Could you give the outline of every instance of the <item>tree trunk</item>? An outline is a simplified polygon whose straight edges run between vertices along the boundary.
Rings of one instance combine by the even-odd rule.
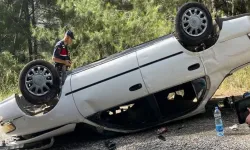
[[[232,0],[232,15],[234,15],[235,5],[235,0]]]
[[[31,0],[32,10],[33,14],[32,12],[33,15],[32,16],[32,26],[35,27],[36,26],[35,13],[34,0]],[[37,51],[37,41],[36,37],[33,37],[33,41],[34,55],[34,59],[37,59],[38,54]]]
[[[230,11],[231,9],[229,8],[228,2],[226,0],[222,0],[224,6],[227,7],[223,9],[223,8],[222,9],[227,14],[228,17],[230,14],[231,11]],[[221,9],[221,8],[220,9]]]
[[[27,40],[28,40],[29,56],[29,61],[33,60],[32,59],[33,52],[32,49],[32,42],[31,35],[30,26],[30,22],[29,7],[28,9],[29,5],[28,7],[29,4],[27,0],[24,0],[24,5],[25,19],[26,23],[25,21],[26,36]]]
[[[241,0],[241,7],[242,13],[247,13],[248,9],[247,5],[248,6],[247,4],[247,0]]]
[[[14,44],[12,54],[16,55],[15,54],[17,47],[18,49],[17,45],[18,47],[17,42],[17,38],[19,34],[20,33],[16,32],[14,38],[14,42],[13,46]],[[23,9],[23,5],[24,1],[22,1],[20,10],[18,18],[18,24],[21,19]]]
[[[248,5],[248,0],[243,0],[244,2],[245,7],[246,11],[246,14],[249,10]],[[243,5],[243,4],[242,3],[242,5]]]
[[[214,17],[216,13],[216,11],[215,0],[211,0],[212,6],[212,13]]]

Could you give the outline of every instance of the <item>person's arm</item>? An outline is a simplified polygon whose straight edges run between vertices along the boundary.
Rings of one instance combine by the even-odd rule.
[[[245,121],[249,126],[250,124],[250,108],[247,108],[249,112],[249,114],[246,119]]]
[[[71,61],[69,60],[63,60],[59,58],[54,57],[51,59],[55,62],[63,64],[69,67],[71,66]]]
[[[54,62],[61,63],[66,65],[66,61],[59,58],[53,56],[52,59]]]

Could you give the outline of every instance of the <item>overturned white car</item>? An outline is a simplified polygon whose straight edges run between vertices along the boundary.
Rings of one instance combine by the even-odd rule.
[[[20,88],[22,95],[20,96],[16,94],[0,103],[0,121],[1,127],[5,133],[18,139],[6,144],[14,148],[21,147],[25,147],[44,140],[51,139],[47,146],[51,146],[54,137],[63,134],[74,131],[75,127],[80,123],[87,124],[100,131],[105,130],[124,133],[135,132],[146,129],[150,127],[185,118],[204,112],[206,103],[214,94],[220,85],[226,77],[250,62],[250,14],[245,14],[233,17],[225,18],[217,18],[213,24],[212,18],[206,7],[198,3],[187,3],[180,8],[176,19],[176,33],[167,35],[132,48],[85,66],[75,69],[69,73],[61,89],[59,87],[59,77],[52,64],[41,60],[36,60],[29,63],[23,70],[20,75]]]

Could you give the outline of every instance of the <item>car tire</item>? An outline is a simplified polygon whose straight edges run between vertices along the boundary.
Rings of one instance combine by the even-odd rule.
[[[195,2],[190,2],[185,4],[178,10],[177,15],[175,21],[175,28],[177,39],[182,43],[187,46],[197,46],[207,39],[208,39],[212,32],[213,28],[212,16],[211,15],[209,11],[203,4]]]
[[[57,95],[59,91],[60,81],[59,75],[58,75],[57,71],[53,65],[46,61],[42,60],[35,60],[30,62],[26,65],[24,67],[20,73],[19,78],[19,88],[23,96],[26,100],[32,104],[37,105],[39,105],[47,103],[53,100]]]

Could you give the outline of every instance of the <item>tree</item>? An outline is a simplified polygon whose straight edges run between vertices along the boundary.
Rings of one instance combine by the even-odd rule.
[[[29,5],[28,1],[24,0],[24,6],[23,4],[24,8],[25,22],[25,30],[26,32],[25,37],[26,37],[28,42],[29,56],[29,61],[33,60],[32,59],[33,52],[32,47],[31,31],[30,20]]]
[[[13,82],[17,83],[17,79],[21,66],[34,59],[45,59],[51,62],[51,57],[55,43],[59,40],[63,38],[65,31],[69,29],[74,31],[76,39],[74,40],[74,44],[70,47],[71,57],[73,61],[72,69],[101,59],[113,54],[170,33],[174,31],[174,20],[179,7],[186,2],[196,1],[205,4],[213,15],[222,16],[226,15],[229,16],[245,13],[249,11],[250,1],[244,0],[152,0],[66,0],[0,0],[0,39],[1,43],[0,48],[1,57],[0,59],[6,61],[5,67],[12,66],[9,68],[0,67],[0,78],[5,80],[0,80],[1,84],[7,89],[16,85]],[[13,77],[9,74],[13,68]]]

